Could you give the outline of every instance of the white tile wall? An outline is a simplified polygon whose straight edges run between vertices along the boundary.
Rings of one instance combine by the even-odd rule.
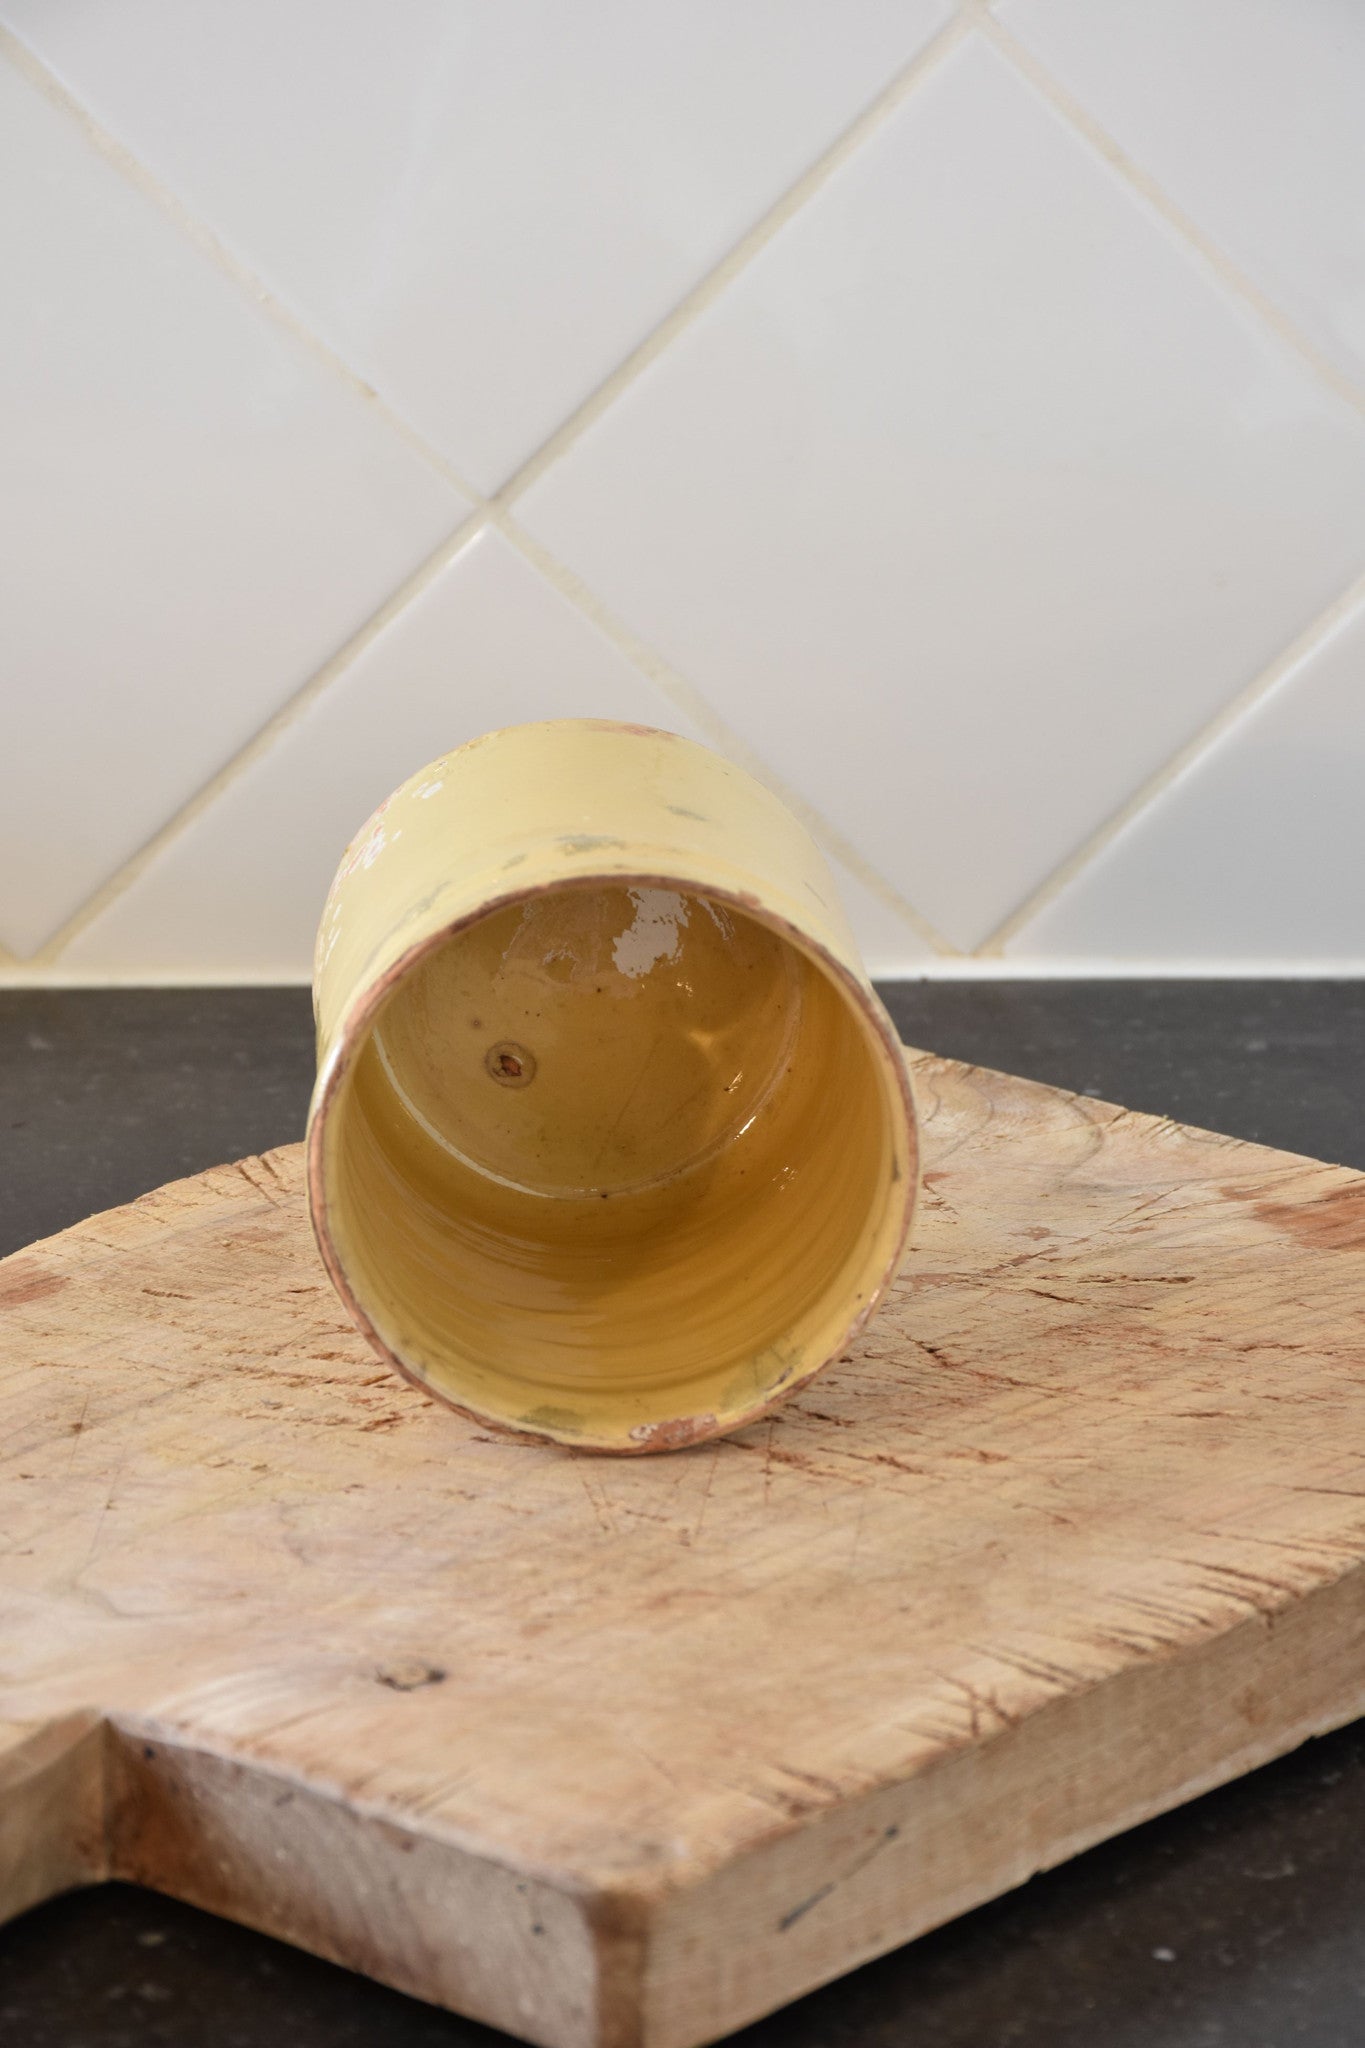
[[[421,764],[483,731],[493,724],[581,714],[657,724],[700,737],[667,701],[496,533],[476,535],[385,631],[204,809],[157,851],[120,896],[74,939],[66,956],[72,966],[108,971],[135,957],[157,971],[195,976],[216,971],[287,976],[308,953],[339,850],[386,795]]]
[[[1315,345],[1349,377],[1365,383],[1365,11],[1356,0],[1002,0],[997,14],[1084,104],[1122,148]]]
[[[304,706],[264,751],[243,766],[227,788],[154,852],[121,894],[74,939],[63,957],[70,967],[107,975],[134,958],[159,975],[197,979],[218,974],[288,979],[310,953],[320,907],[342,848],[367,816],[413,768],[486,730],[494,724],[571,716],[614,718],[660,726],[705,742],[706,736],[495,531],[475,535],[334,683]],[[845,897],[858,890],[868,951],[894,962],[915,937],[892,913],[876,922],[877,898],[835,865]]]
[[[826,813],[956,946],[978,946],[1126,794],[1260,669],[1365,560],[1365,425],[1252,324],[993,49],[978,42],[953,54],[710,310],[527,494],[523,520],[730,716],[746,741]]]
[[[1365,777],[1365,606],[1364,601],[1237,723],[1153,798],[1008,945],[1007,952],[1025,956],[1040,948],[1056,958],[1083,962],[1102,950],[1133,959],[1164,958],[1195,965],[1213,957],[1254,964],[1293,951],[1327,963],[1365,926],[1365,863],[1361,860]],[[1357,964],[1358,953],[1344,953],[1347,967]]]
[[[248,302],[12,67],[0,68],[0,146],[11,166],[0,178],[0,492],[5,739],[0,748],[0,941],[22,952],[38,945],[274,711],[466,514],[470,507],[337,381],[320,377],[279,329]]]
[[[700,732],[794,794],[825,837],[871,963],[882,973],[1365,968],[1365,15],[1339,0],[933,0],[579,0],[470,1],[266,0],[0,0],[0,519],[0,971],[9,979],[305,976],[319,899],[344,840],[388,787],[460,738],[518,717],[614,713]]]
[[[498,487],[909,60],[948,14],[948,0],[855,0],[834,32],[831,6],[806,0],[516,1],[514,5],[384,0],[119,0],[10,0],[7,17],[104,122],[444,453],[486,491]]]

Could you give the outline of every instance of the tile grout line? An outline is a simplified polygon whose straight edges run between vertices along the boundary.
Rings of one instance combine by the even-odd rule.
[[[1344,374],[1196,223],[1007,27],[993,15],[987,0],[958,0],[959,18],[973,22],[1021,78],[1038,92],[1051,106],[1163,220],[1230,294],[1238,299],[1336,395],[1358,414],[1365,416],[1365,390]]]
[[[492,521],[529,560],[528,550],[500,517],[713,302],[836,172],[904,102],[921,80],[970,34],[970,23],[952,16],[726,254],[507,481],[492,495],[476,490],[283,302],[62,83],[16,34],[0,24],[0,52],[56,107],[79,126],[89,145],[165,214],[204,256],[277,323],[325,370],[358,395],[425,461],[468,500],[472,511],[454,532],[247,742],[82,903],[46,942],[24,960],[0,954],[0,965],[56,965],[64,948],[120,896],[168,844],[273,745],[275,739],[426,586],[454,555]],[[556,563],[548,580],[704,731],[726,734],[726,749],[762,770],[759,778],[778,788],[777,780],[689,683],[660,681],[668,665],[615,621],[581,581]],[[815,809],[790,792],[784,797],[822,843],[895,914],[938,953],[959,955]]]
[[[1230,291],[1340,399],[1365,416],[1365,395],[1193,221],[991,11],[990,0],[957,0],[956,13],[864,115],[791,190],[792,205],[779,204],[537,452],[491,499],[499,513],[510,507],[731,281],[925,75],[977,28],[1002,56],[1168,225],[1224,287]],[[766,771],[760,759],[735,736],[699,693],[608,612],[582,582],[535,542],[535,565],[704,731],[714,733],[728,752],[766,780],[830,851],[940,956],[989,960],[1143,809],[1247,714],[1346,614],[1365,590],[1365,578],[1358,578],[1263,671],[1188,741],[974,949],[956,949],[815,811]],[[494,523],[526,554],[523,529],[500,517]]]
[[[951,17],[776,201],[494,494],[490,500],[499,510],[506,510],[567,452],[612,404],[710,307],[762,251],[903,104],[920,83],[968,38],[972,24],[964,16]]]
[[[303,352],[357,397],[429,468],[474,505],[483,500],[445,458],[396,411],[381,394],[299,316],[189,208],[154,173],[93,114],[12,30],[0,23],[0,52],[45,99],[79,127],[88,145],[170,221],[214,268],[224,275]]]
[[[240,774],[271,751],[280,734],[297,721],[343,672],[408,609],[489,523],[487,511],[480,509],[463,519],[446,537],[295,692],[127,859],[100,884],[35,952],[14,964],[29,967],[56,965],[66,947],[129,888],[158,855],[234,784]]]
[[[961,957],[961,950],[945,939],[820,813],[770,769],[765,761],[733,731],[698,691],[653,648],[621,621],[572,570],[505,512],[497,512],[490,523],[556,591],[570,603],[727,756],[771,790],[800,819],[812,836],[941,957]]]
[[[872,976],[875,983],[981,985],[1073,981],[1079,976],[1109,982],[1161,979],[1187,981],[1365,980],[1365,955],[1290,957],[1280,953],[1267,957],[1221,957],[1193,962],[1186,958],[1144,953],[1122,960],[1089,958],[1079,970],[1075,959],[1052,957],[1005,960],[958,955],[918,962],[897,972],[879,967]],[[226,972],[124,969],[93,972],[54,969],[39,975],[0,960],[0,992],[35,989],[98,990],[116,988],[310,988],[305,974],[271,969]]]
[[[392,408],[379,392],[232,252],[222,239],[109,130],[15,32],[0,22],[0,50],[38,91],[79,127],[88,143],[178,227],[200,252],[325,368],[374,409],[403,440],[476,508],[506,509],[556,462],[687,326],[691,325],[834,174],[900,106],[920,81],[969,36],[972,24],[966,13],[951,17],[798,178],[500,487],[487,494],[451,466],[442,453]]]
[[[540,576],[628,660],[633,668],[712,740],[719,749],[772,790],[805,825],[815,839],[933,951],[944,959],[964,957],[815,808],[793,790],[719,717],[707,700],[652,648],[615,617],[589,587],[492,501],[478,505],[332,655],[131,855],[30,956],[16,956],[0,947],[0,971],[56,966],[69,945],[132,886],[154,859],[234,784],[238,777],[270,752],[278,739],[425,591],[461,552],[490,527],[499,532]]]
[[[719,261],[487,501],[495,529],[650,682],[726,754],[776,793],[823,846],[917,937],[943,958],[960,954],[825,817],[774,774],[764,759],[738,737],[706,697],[611,612],[590,587],[509,515],[517,502],[724,292],[911,95],[917,86],[969,37],[972,24],[954,14]]]
[[[250,739],[26,961],[0,950],[0,967],[54,965],[62,949],[130,885],[161,849],[235,781],[311,703],[485,526],[492,524],[677,707],[784,798],[826,848],[941,956],[991,958],[1141,809],[1224,733],[1332,623],[1354,594],[1355,585],[1269,669],[1209,722],[968,956],[945,940],[813,807],[783,785],[690,684],[609,612],[582,581],[504,514],[710,305],[932,71],[977,27],[1007,60],[1162,217],[1229,288],[1341,398],[1365,414],[1365,396],[1326,359],[990,12],[985,0],[959,0],[956,13],[735,245],[502,486],[487,496],[473,487],[353,369],[299,318],[109,131],[11,30],[0,25],[0,49],[36,89],[79,125],[89,144],[174,222],[190,241],[320,364],[376,412],[407,446],[467,499],[472,511],[446,540]]]
[[[1254,711],[1299,664],[1312,655],[1365,599],[1364,569],[1274,657],[1270,663],[1237,692],[1181,747],[1156,769],[974,949],[971,958],[1002,958],[1004,946],[1038,916],[1139,815]]]

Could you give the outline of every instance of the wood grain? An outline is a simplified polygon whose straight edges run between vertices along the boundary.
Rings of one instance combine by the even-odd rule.
[[[0,1912],[111,1874],[155,1885],[553,2048],[692,2048],[1135,1822],[1365,1710],[1365,1177],[922,1055],[914,1060],[929,1171],[918,1241],[890,1302],[855,1348],[779,1414],[733,1439],[626,1464],[498,1438],[432,1404],[384,1370],[343,1320],[312,1248],[295,1147],[175,1184],[0,1263],[0,1534]]]

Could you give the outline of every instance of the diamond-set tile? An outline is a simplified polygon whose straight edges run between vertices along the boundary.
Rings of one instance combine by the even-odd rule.
[[[1005,948],[1009,958],[1042,957],[1076,970],[1076,963],[1118,959],[1139,964],[1293,968],[1358,967],[1365,953],[1365,608],[1362,603],[1287,674],[1260,702],[1135,816]]]
[[[1351,0],[1142,0],[1142,5],[1095,4],[1095,0],[1002,0],[995,13],[1206,234],[1344,372],[1365,389],[1365,13]]]
[[[21,956],[32,952],[258,728],[456,526],[470,508],[351,391],[316,366],[202,256],[167,218],[91,148],[76,124],[7,63],[0,61],[0,256],[7,292],[0,342],[0,506],[6,679],[0,699],[0,940]]]
[[[803,0],[694,0],[686,7],[641,7],[626,0],[519,0],[514,8],[463,0],[292,0],[285,8],[266,0],[124,0],[114,9],[67,0],[4,0],[3,17],[141,160],[462,472],[490,491],[536,449],[912,59],[952,12],[949,0]]]
[[[892,979],[917,976],[943,957],[875,889],[825,848],[825,856],[836,882],[841,903],[857,942],[864,966],[871,978]]]
[[[457,470],[490,491],[520,465],[951,17],[950,0],[632,9],[619,0],[489,10],[466,0],[212,7],[209,0],[0,0],[12,28],[141,164],[357,374],[353,387],[282,330],[36,87],[0,57],[0,235],[12,310],[0,333],[0,508],[8,527],[0,608],[13,687],[0,698],[0,957],[31,954],[284,704],[475,508],[364,399],[365,381]],[[748,751],[827,819],[889,892],[833,863],[869,966],[889,975],[932,968],[937,957],[890,903],[899,894],[962,950],[981,946],[1120,805],[1269,664],[1365,568],[1365,425],[985,37],[960,29],[905,100],[515,505],[513,517],[698,691]],[[339,848],[372,804],[424,758],[511,718],[593,713],[690,728],[642,672],[497,531],[484,531],[65,947],[59,967],[83,975],[306,976],[316,913]],[[997,18],[1334,366],[1365,385],[1364,20],[1337,0],[1156,0],[1142,9],[1068,0],[995,0]],[[1353,616],[1152,801],[1007,942],[1004,964],[1338,962],[1360,957],[1358,788],[1365,761],[1365,624]]]
[[[382,798],[427,761],[493,726],[561,716],[601,716],[648,723],[702,738],[666,699],[498,534],[486,530],[458,553],[432,584],[209,805],[169,842],[120,896],[71,942],[61,958],[65,970],[115,973],[131,959],[153,974],[299,979],[311,973],[313,936],[328,884],[347,842]],[[848,876],[836,872],[847,906],[878,965],[910,966],[924,949],[907,930],[897,951],[896,919]]]
[[[615,717],[685,730],[675,710],[498,535],[485,531],[462,549],[429,587],[208,806],[156,855],[141,876],[64,951],[63,966],[102,969],[134,957],[154,972],[231,973],[298,978],[310,973],[313,937],[327,888],[347,843],[384,796],[429,760],[491,727],[545,717],[580,715]]]
[[[518,504],[518,516],[715,705],[719,713],[958,946],[978,945],[1115,808],[1338,594],[1365,559],[1365,434],[1357,417],[1210,280],[1203,267],[991,49],[978,42],[948,58],[731,287]]]

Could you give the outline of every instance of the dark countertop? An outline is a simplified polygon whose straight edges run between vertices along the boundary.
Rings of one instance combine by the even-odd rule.
[[[1365,2043],[1365,1721],[1082,1857],[734,2036],[746,2048],[1158,2048],[1357,2048]],[[313,1062],[306,991],[0,991],[0,1254],[169,1179],[301,1135]],[[1365,983],[1212,982],[902,983],[885,991],[903,1035],[912,1043],[1264,1142],[1365,1168]],[[404,1998],[267,1939],[128,1886],[112,1886],[52,1901],[0,1932],[0,2048],[489,2048],[504,2037]]]

